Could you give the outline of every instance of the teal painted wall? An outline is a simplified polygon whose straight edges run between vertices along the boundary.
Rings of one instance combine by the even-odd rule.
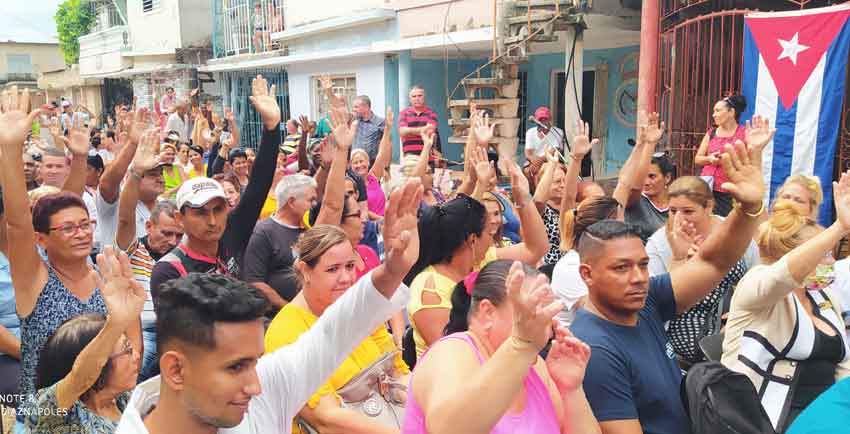
[[[630,54],[639,51],[638,46],[599,50],[584,50],[584,67],[592,67],[603,61],[608,64],[608,128],[606,145],[605,170],[608,175],[616,174],[622,164],[628,157],[632,148],[626,143],[627,139],[634,137],[634,129],[619,122],[613,112],[614,95],[623,78],[619,71],[620,62]],[[422,85],[426,90],[427,103],[440,117],[440,134],[443,141],[443,151],[446,157],[453,160],[460,160],[462,152],[462,145],[446,143],[451,131],[448,126],[448,116],[446,93],[446,76],[444,61],[439,59],[413,59],[413,72],[412,83]],[[529,113],[520,113],[519,118],[525,118],[532,114],[536,106],[550,106],[551,74],[552,70],[563,70],[566,62],[564,54],[555,53],[551,54],[532,55],[529,61],[521,66],[521,70],[528,72],[527,85],[527,105]],[[476,59],[462,60],[450,59],[448,65],[449,93],[460,79],[488,60]],[[461,87],[453,97],[459,99],[465,96]],[[392,100],[388,90],[387,101]]]
[[[387,106],[392,107],[396,119],[399,112],[398,96],[399,92],[398,85],[399,76],[398,65],[398,59],[393,56],[386,56],[384,62],[384,83],[385,99]],[[399,138],[397,126],[397,122],[394,122],[392,131],[393,139],[393,148],[392,162],[399,162]],[[380,116],[384,116],[387,107],[383,107]]]
[[[619,48],[598,50],[585,50],[583,59],[585,68],[592,67],[604,61],[608,64],[608,131],[606,143],[605,172],[609,175],[616,173],[628,157],[632,148],[627,144],[627,140],[634,137],[634,128],[625,126],[617,120],[613,112],[615,93],[618,87],[623,82],[623,78],[619,71],[620,62],[630,54],[640,51],[638,46],[632,46]],[[557,53],[553,54],[532,55],[528,63],[522,65],[521,70],[528,71],[528,81],[527,88],[529,113],[520,114],[522,118],[531,115],[537,106],[550,106],[551,70],[564,70],[566,61],[564,54]]]

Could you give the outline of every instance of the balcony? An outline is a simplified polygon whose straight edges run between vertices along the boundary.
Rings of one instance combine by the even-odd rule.
[[[213,53],[216,58],[228,57],[237,55],[262,53],[279,49],[278,43],[271,41],[271,34],[284,31],[284,9],[283,0],[214,0]]]
[[[127,26],[122,25],[110,27],[84,36],[79,38],[80,48],[80,54],[79,63],[81,76],[95,76],[118,72],[130,66],[129,60],[122,57],[122,52],[129,49],[129,31]]]

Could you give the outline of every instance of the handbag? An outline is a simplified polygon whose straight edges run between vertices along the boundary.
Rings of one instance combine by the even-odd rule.
[[[349,409],[371,419],[379,424],[400,429],[404,416],[407,386],[394,379],[391,375],[395,369],[394,360],[398,352],[398,350],[388,352],[359,373],[336,392],[342,398],[341,407]],[[301,417],[297,417],[296,422],[302,432],[310,434],[319,434],[318,430]]]

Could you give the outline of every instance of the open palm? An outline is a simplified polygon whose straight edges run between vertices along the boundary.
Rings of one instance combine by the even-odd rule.
[[[280,109],[276,99],[276,85],[268,86],[267,80],[260,75],[258,75],[252,82],[252,94],[249,99],[259,114],[263,122],[265,129],[270,131],[279,127],[281,116]]]
[[[577,157],[582,158],[592,150],[593,146],[599,143],[599,139],[590,139],[590,132],[589,123],[578,121],[575,127],[575,131],[573,139],[573,154]]]
[[[776,131],[776,129],[770,127],[770,120],[759,115],[755,115],[752,120],[747,122],[745,132],[746,143],[751,149],[751,159],[756,153],[760,155],[762,151],[773,138]]]
[[[850,230],[850,171],[841,174],[840,178],[838,182],[833,182],[833,193],[836,212],[837,220],[845,230]]]
[[[639,139],[641,143],[657,144],[662,138],[665,126],[663,122],[659,122],[660,117],[658,113],[655,112],[646,114],[648,113],[641,112],[641,118],[646,119],[639,127]]]
[[[475,131],[475,136],[479,144],[480,145],[486,147],[490,141],[494,136],[494,130],[497,123],[490,120],[489,114],[485,114],[482,116],[480,115],[475,118],[473,127]]]
[[[70,131],[68,146],[73,156],[86,156],[88,152],[89,148],[90,128],[85,127],[81,119],[74,119],[73,124],[74,124]]]
[[[137,320],[142,311],[146,298],[146,292],[139,282],[134,278],[127,255],[123,252],[115,253],[112,247],[107,247],[97,258],[97,262],[100,273],[104,281],[101,290],[105,304],[111,317],[118,322],[126,326]]]
[[[590,358],[591,351],[589,346],[573,336],[567,329],[557,325],[555,337],[546,360],[547,369],[560,391],[572,391],[577,389],[583,382],[586,368]]]
[[[406,275],[419,258],[419,241],[417,212],[422,196],[423,188],[418,178],[410,178],[403,187],[395,190],[391,193],[384,218],[383,237],[387,254],[385,264],[389,272],[398,275]]]
[[[29,92],[26,88],[19,96],[16,85],[9,92],[4,98],[5,99],[6,111],[0,114],[0,148],[3,152],[4,158],[21,158],[22,151],[22,147],[32,126],[33,121],[39,113],[37,110],[29,113],[27,111],[29,107]]]
[[[729,182],[724,182],[721,186],[725,189],[736,199],[743,204],[755,204],[761,202],[764,197],[765,187],[763,178],[760,167],[751,160],[748,152],[743,142],[738,140],[732,145],[726,144],[726,151],[721,157],[721,163],[725,173],[729,179]]]

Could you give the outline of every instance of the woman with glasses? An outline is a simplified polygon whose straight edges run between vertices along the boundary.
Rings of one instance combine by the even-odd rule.
[[[86,313],[106,314],[106,307],[100,291],[101,277],[88,261],[92,248],[93,226],[85,205],[78,195],[65,192],[46,196],[40,199],[30,211],[21,161],[22,145],[37,113],[25,114],[28,107],[28,92],[24,91],[19,99],[16,89],[12,98],[17,100],[12,109],[0,116],[0,147],[4,158],[0,159],[0,177],[3,183],[4,200],[7,211],[7,233],[9,245],[14,246],[8,253],[16,299],[16,309],[21,321],[21,352],[22,358],[20,395],[29,398],[35,394],[35,372],[42,349],[48,338],[68,319]],[[141,349],[141,326],[137,320],[127,332],[136,348]],[[46,261],[39,256],[37,245],[46,252]],[[24,408],[18,421],[23,423],[23,414],[32,409]]]
[[[127,334],[139,318],[146,298],[145,291],[133,277],[128,257],[123,253],[116,255],[109,247],[97,258],[104,282],[103,297],[109,315],[87,313],[70,319],[63,323],[46,342],[38,365],[36,382],[35,411],[27,413],[26,426],[34,434],[80,433],[85,434],[107,434],[113,432],[135,386],[139,368],[139,354]]]

